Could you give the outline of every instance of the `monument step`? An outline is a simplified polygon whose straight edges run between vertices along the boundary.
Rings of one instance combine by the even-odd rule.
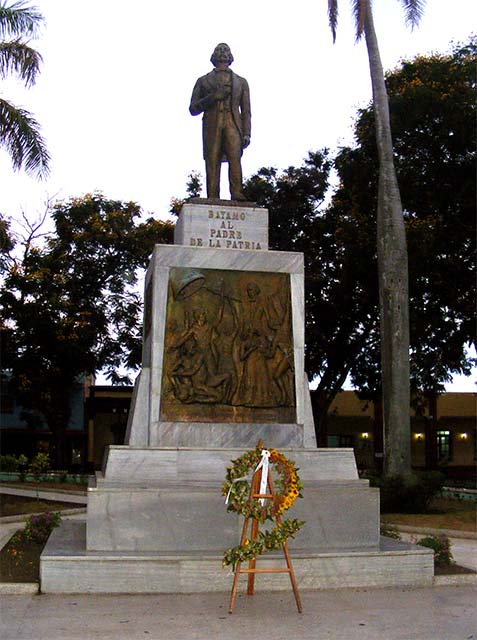
[[[177,554],[92,552],[86,551],[86,524],[76,521],[67,521],[52,533],[41,557],[41,592],[46,593],[172,593],[229,592],[232,584],[232,572],[221,566],[222,550],[215,553],[192,552]],[[432,550],[382,537],[379,548],[364,550],[353,549],[315,553],[297,550],[291,552],[299,590],[352,587],[429,586],[433,583],[433,554]],[[256,591],[290,590],[288,575],[260,574],[256,582]],[[261,566],[270,568],[284,565],[281,556],[264,555],[257,559]],[[244,588],[244,580],[239,582],[239,591]]]

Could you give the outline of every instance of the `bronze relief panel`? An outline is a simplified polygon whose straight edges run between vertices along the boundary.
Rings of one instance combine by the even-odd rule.
[[[289,274],[182,268],[171,268],[169,273],[160,421],[230,422],[267,422],[296,423],[296,412],[290,282]]]

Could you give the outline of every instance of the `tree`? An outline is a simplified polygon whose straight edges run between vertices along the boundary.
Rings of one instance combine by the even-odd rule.
[[[441,392],[453,373],[470,374],[472,362],[465,348],[476,343],[474,315],[476,306],[475,277],[476,235],[475,220],[476,185],[475,181],[476,135],[475,73],[477,58],[477,42],[474,36],[466,45],[456,44],[448,55],[421,56],[405,61],[386,76],[394,141],[395,163],[401,189],[410,260],[411,387],[414,393],[433,394]],[[345,210],[369,211],[375,209],[375,187],[377,183],[378,165],[374,140],[374,110],[369,107],[360,111],[355,127],[356,147],[342,149],[336,161],[341,181],[335,203]],[[353,381],[357,387],[373,394],[380,393],[376,372],[379,359],[379,342],[375,339],[373,348],[369,345],[366,354],[361,353],[353,370]]]
[[[407,247],[399,188],[394,163],[388,101],[384,76],[374,24],[370,0],[355,0],[353,4],[358,40],[364,32],[368,55],[373,95],[379,165],[379,178],[377,212],[377,233],[382,365],[385,452],[384,469],[387,475],[409,475],[411,471],[410,428],[409,410],[410,398],[409,375],[409,324]],[[414,26],[421,19],[422,0],[403,0],[407,21]],[[338,0],[328,0],[329,21],[335,40],[338,14]]]
[[[199,198],[202,190],[202,175],[197,171],[193,170],[188,176],[188,179],[186,185],[186,198],[181,198],[173,197],[170,204],[169,213],[175,216],[179,215],[183,205],[185,203],[189,200],[195,198]]]
[[[401,65],[387,76],[391,121],[395,133],[396,167],[401,189],[410,256],[411,379],[413,395],[440,392],[453,373],[470,374],[473,362],[465,348],[475,342],[475,203],[476,199],[475,168],[476,106],[474,98],[475,91],[476,45],[472,38],[468,46],[457,45],[449,55],[420,56]],[[340,181],[329,206],[323,207],[331,159],[323,152],[309,154],[302,167],[290,167],[281,173],[275,168],[262,169],[245,184],[247,197],[270,209],[270,231],[271,247],[305,252],[306,328],[306,371],[320,381],[312,395],[317,436],[323,436],[327,410],[349,374],[356,389],[364,396],[381,402],[380,340],[375,211],[379,168],[375,139],[373,106],[359,111],[355,126],[356,146],[342,148],[334,160]]]
[[[329,186],[329,173],[333,163],[327,151],[323,150],[308,155],[302,167],[289,167],[281,173],[275,168],[263,168],[246,182],[244,190],[246,197],[269,209],[270,223],[270,247],[274,249],[303,252],[305,256],[305,340],[306,370],[311,378],[319,377],[318,389],[313,393],[315,427],[318,439],[322,436],[327,411],[335,396],[342,387],[357,356],[366,347],[369,335],[377,317],[377,296],[375,270],[376,261],[375,229],[358,209],[341,208],[337,206],[322,208]]]
[[[0,78],[4,79],[13,72],[28,88],[35,83],[42,60],[41,55],[27,44],[25,40],[35,37],[43,20],[42,16],[34,6],[30,6],[23,0],[18,0],[10,4],[5,0],[0,2]],[[18,170],[23,167],[28,173],[42,179],[48,175],[50,157],[40,131],[39,124],[29,112],[0,97],[0,145],[4,147],[10,155],[14,169]]]
[[[136,289],[138,271],[146,266],[154,244],[172,240],[172,224],[151,219],[138,223],[141,212],[139,205],[106,199],[98,193],[56,204],[51,211],[56,230],[48,235],[43,246],[34,233],[24,239],[23,252],[17,259],[11,250],[0,298],[4,323],[2,327],[3,368],[10,370],[18,403],[32,412],[43,416],[52,434],[56,464],[63,469],[65,462],[65,434],[70,416],[71,391],[81,378],[104,369],[113,383],[128,382],[121,369],[138,369],[141,356],[141,299]]]

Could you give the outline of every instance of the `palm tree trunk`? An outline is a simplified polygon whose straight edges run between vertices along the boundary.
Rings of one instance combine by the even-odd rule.
[[[394,164],[388,101],[382,65],[369,0],[364,0],[367,4],[364,28],[371,75],[379,165],[379,180],[377,222],[378,268],[380,305],[384,440],[384,474],[409,476],[411,469],[410,432],[409,347],[409,315],[407,247],[400,194]]]

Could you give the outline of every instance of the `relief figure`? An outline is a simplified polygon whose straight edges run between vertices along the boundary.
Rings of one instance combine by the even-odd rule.
[[[217,318],[214,322],[209,322],[206,311],[200,307],[193,311],[193,322],[190,323],[189,315],[186,311],[185,329],[173,342],[169,342],[169,351],[175,351],[174,363],[171,369],[169,377],[171,381],[175,397],[182,402],[200,402],[213,403],[226,401],[229,395],[231,378],[230,373],[218,373],[217,354],[215,343],[217,329],[222,321],[224,305],[223,286],[222,282],[221,302]]]
[[[219,416],[236,421],[247,420],[247,416],[285,422],[293,419],[292,411],[295,405],[294,354],[293,348],[289,278],[280,274],[251,273],[202,269],[189,270],[174,268],[170,280],[165,343],[162,416],[185,416],[189,419],[203,419],[207,416],[216,421]]]

